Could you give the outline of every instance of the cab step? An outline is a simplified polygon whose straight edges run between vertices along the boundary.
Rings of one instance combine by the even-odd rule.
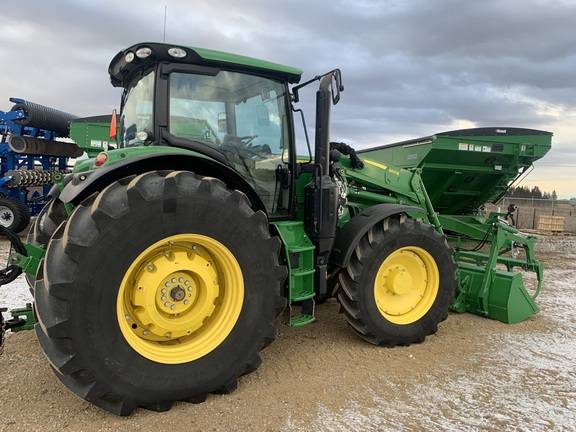
[[[315,321],[314,312],[315,307],[314,298],[315,294],[314,287],[314,252],[315,248],[305,232],[302,222],[289,221],[273,222],[283,243],[283,251],[288,269],[288,285],[286,294],[288,305],[284,313],[284,324],[291,326],[302,326]]]

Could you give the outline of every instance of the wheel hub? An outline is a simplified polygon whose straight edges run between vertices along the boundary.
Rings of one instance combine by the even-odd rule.
[[[182,235],[173,237],[150,247],[135,260],[124,279],[123,288],[119,294],[119,313],[123,318],[120,324],[124,335],[132,346],[143,355],[166,362],[181,362],[182,356],[168,356],[153,344],[171,343],[183,350],[185,345],[189,347],[188,359],[197,355],[196,350],[204,352],[218,346],[217,339],[225,336],[232,328],[241,310],[243,299],[242,273],[234,257],[224,246],[212,239],[196,235]]]
[[[425,314],[435,299],[439,282],[438,269],[432,256],[426,250],[416,247],[404,247],[393,252],[383,262],[376,276],[374,287],[374,295],[377,306],[381,314],[387,319],[398,324],[408,324],[415,321]]]
[[[186,291],[185,290],[182,286],[178,285],[170,290],[170,298],[174,301],[182,301],[186,295]],[[189,286],[190,290],[192,290],[191,286],[190,288]]]
[[[409,272],[406,272],[406,268],[403,266],[395,266],[394,268],[390,267],[388,269],[389,274],[384,276],[386,280],[385,285],[388,291],[396,295],[400,295],[408,293],[412,289],[413,283],[412,277]]]
[[[13,217],[13,215],[11,211],[7,209],[4,209],[2,212],[0,209],[0,219],[4,222],[8,222],[12,221]]]
[[[204,321],[210,317],[214,309],[220,292],[217,273],[208,261],[194,251],[178,250],[173,246],[171,252],[159,254],[137,273],[132,282],[138,288],[134,291],[133,302],[135,306],[133,320],[136,325],[132,327],[136,333],[141,333],[144,338],[152,340],[177,338],[190,335],[201,327]]]

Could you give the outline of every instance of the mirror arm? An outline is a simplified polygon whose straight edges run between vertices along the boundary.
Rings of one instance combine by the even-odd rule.
[[[337,78],[338,87],[337,92],[338,94],[345,89],[341,83],[341,73],[340,69],[335,69],[323,74],[318,75],[311,79],[292,88],[293,98],[293,102],[299,102],[299,90],[308,85],[316,81],[320,80],[324,77],[329,75]],[[333,103],[335,104],[339,101],[339,96],[333,98]]]

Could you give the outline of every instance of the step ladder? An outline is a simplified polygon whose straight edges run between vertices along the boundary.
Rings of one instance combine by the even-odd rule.
[[[305,232],[302,222],[288,221],[272,222],[276,228],[283,243],[283,251],[288,270],[288,284],[286,296],[288,300],[288,305],[284,312],[284,324],[291,326],[301,326],[314,322],[314,298],[315,294],[314,287],[314,252],[315,248]]]

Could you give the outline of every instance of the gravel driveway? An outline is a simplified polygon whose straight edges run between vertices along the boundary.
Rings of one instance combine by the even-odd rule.
[[[576,429],[576,237],[539,237],[536,256],[545,263],[545,282],[539,299],[540,313],[519,324],[509,325],[468,314],[451,313],[438,332],[419,345],[390,349],[374,347],[355,336],[337,312],[337,304],[332,300],[317,308],[318,322],[302,328],[288,328],[278,323],[281,337],[262,353],[263,364],[258,371],[240,379],[238,390],[230,395],[210,395],[204,404],[177,403],[169,412],[157,413],[139,409],[127,418],[115,417],[74,396],[53,375],[32,331],[10,334],[0,364],[0,431],[146,431],[150,430],[255,431],[564,431]],[[0,287],[0,305],[5,306],[9,299],[26,300],[26,286],[20,281],[20,288]]]

